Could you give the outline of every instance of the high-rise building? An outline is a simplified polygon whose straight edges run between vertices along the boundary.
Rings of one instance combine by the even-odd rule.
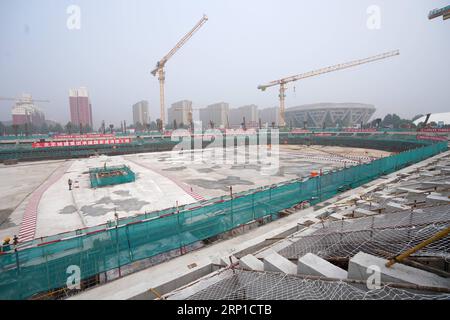
[[[192,101],[187,100],[184,100],[173,103],[171,106],[168,110],[168,125],[172,125],[175,119],[177,125],[182,125],[180,124],[186,125],[186,126],[190,124],[189,113],[193,113],[192,106]]]
[[[224,128],[228,127],[229,123],[228,114],[229,116],[229,104],[224,102],[214,104],[210,105],[205,108],[199,110],[199,114],[202,124],[203,128],[210,128],[210,122],[213,122],[215,128]]]
[[[75,89],[70,89],[69,93],[70,115],[71,123],[77,126],[82,125],[83,127],[88,126],[93,129],[92,108],[87,89],[88,88],[82,87]]]
[[[267,125],[268,127],[272,126],[272,123],[278,124],[278,118],[279,114],[278,107],[271,107],[273,108],[269,108],[261,109],[259,112],[259,118],[261,119],[261,123],[263,126]]]
[[[45,116],[43,112],[33,103],[32,96],[29,94],[23,94],[21,98],[17,100],[14,106],[11,111],[12,117],[12,121],[13,125],[18,125],[31,124],[37,127],[41,126],[45,121]]]
[[[136,103],[132,106],[133,114],[133,121],[134,125],[140,124],[144,126],[148,124],[149,124],[150,120],[149,113],[149,105],[148,101],[144,100],[143,100]]]
[[[240,127],[243,122],[244,117],[245,119],[246,127],[258,127],[258,107],[253,104],[252,105],[248,105],[237,108],[231,109],[229,111],[229,121],[231,127]]]

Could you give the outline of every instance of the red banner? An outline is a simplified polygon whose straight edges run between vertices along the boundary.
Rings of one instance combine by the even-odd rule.
[[[52,137],[55,139],[86,139],[105,138],[114,138],[115,136],[115,134],[82,134],[80,135],[56,135]]]
[[[226,129],[225,132],[226,135],[252,135],[256,134],[256,130],[252,128],[246,130],[240,129]]]
[[[375,128],[360,129],[358,128],[346,128],[345,127],[344,132],[377,132],[377,129]]]
[[[295,134],[299,134],[308,133],[312,132],[310,130],[302,129],[292,129],[290,133]]]
[[[318,136],[331,136],[334,134],[330,133],[316,133],[313,135]]]
[[[442,141],[446,141],[447,139],[447,137],[437,136],[420,135],[417,135],[416,138],[418,140],[425,140]]]
[[[450,132],[450,128],[425,128],[418,130],[421,132],[440,132],[445,133]]]
[[[80,140],[62,141],[40,142],[35,142],[32,144],[32,148],[50,148],[57,147],[80,146],[85,146],[100,145],[123,144],[131,143],[131,138],[116,138],[114,139],[106,139],[84,140]]]

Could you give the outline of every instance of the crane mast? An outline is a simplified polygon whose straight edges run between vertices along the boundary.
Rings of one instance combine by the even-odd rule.
[[[166,63],[186,42],[192,37],[194,33],[198,31],[208,19],[206,15],[204,15],[195,26],[185,35],[183,37],[162,59],[158,61],[155,68],[150,72],[155,77],[157,73],[160,86],[160,117],[162,124],[162,130],[164,130],[165,124],[165,108],[164,93],[165,73],[164,68]]]
[[[367,63],[372,62],[399,55],[399,50],[391,51],[366,58],[352,61],[331,66],[312,71],[272,81],[264,85],[259,85],[257,88],[263,91],[270,87],[274,86],[279,85],[279,126],[281,127],[285,126],[285,98],[286,84],[292,82],[310,77],[316,76],[322,74],[336,71],[360,65]]]

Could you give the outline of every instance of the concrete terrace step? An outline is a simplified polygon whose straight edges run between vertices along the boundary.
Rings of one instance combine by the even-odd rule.
[[[368,272],[370,269],[379,268],[381,276],[381,282],[386,283],[405,283],[428,287],[435,287],[450,288],[450,279],[444,278],[432,273],[398,263],[397,263],[390,267],[385,267],[388,260],[371,255],[363,252],[360,252],[349,260],[348,275],[348,279],[367,280],[374,272]]]
[[[297,268],[298,274],[307,275],[318,276],[330,278],[343,279],[347,279],[347,271],[340,268],[312,253],[308,253],[298,259],[298,263]]]
[[[263,271],[264,269],[264,263],[251,254],[248,254],[240,259],[239,262],[239,266],[245,269],[247,269],[259,271]]]
[[[264,271],[280,272],[288,274],[296,274],[297,272],[297,266],[293,263],[291,262],[287,259],[275,252],[273,252],[265,257],[264,260]]]

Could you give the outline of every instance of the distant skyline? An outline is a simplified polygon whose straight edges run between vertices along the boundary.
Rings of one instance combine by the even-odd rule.
[[[278,89],[274,87],[262,92],[256,86],[280,78],[397,49],[401,55],[386,60],[299,81],[290,86],[286,94],[286,107],[325,102],[351,102],[373,104],[377,109],[374,118],[392,112],[408,118],[420,113],[450,111],[450,58],[450,21],[440,18],[428,20],[427,15],[430,10],[448,5],[448,1],[425,1],[415,0],[377,1],[355,0],[332,1],[218,0],[175,1],[65,0],[2,0],[0,6],[0,97],[17,97],[24,93],[31,93],[34,99],[49,99],[51,103],[37,103],[48,119],[65,124],[70,120],[68,92],[70,88],[87,87],[92,105],[94,128],[98,128],[103,120],[118,126],[123,119],[132,124],[132,105],[141,100],[149,100],[149,111],[152,121],[159,117],[159,81],[149,73],[155,65],[205,13],[210,19],[166,65],[166,111],[174,101],[191,100],[195,109],[222,101],[229,102],[230,109],[255,103],[261,109],[278,106]],[[67,29],[68,9],[72,4],[80,7],[80,29]],[[0,121],[10,121],[13,101],[0,101]],[[380,10],[379,18],[373,7]]]

